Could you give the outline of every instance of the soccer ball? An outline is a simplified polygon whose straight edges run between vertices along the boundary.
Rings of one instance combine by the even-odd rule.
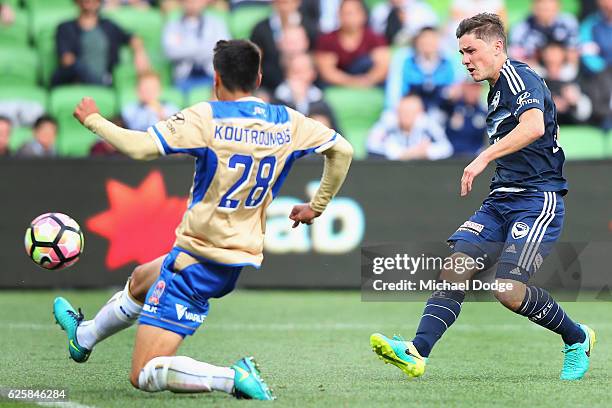
[[[77,222],[67,215],[60,213],[46,213],[34,219],[26,231],[25,238],[25,248],[28,255],[36,264],[44,268],[49,269],[56,270],[68,267],[76,263],[83,250],[84,242],[84,238],[81,230]]]

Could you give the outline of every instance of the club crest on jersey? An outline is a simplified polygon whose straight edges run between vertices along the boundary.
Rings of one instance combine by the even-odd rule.
[[[528,225],[523,222],[517,222],[513,225],[512,230],[512,235],[513,239],[519,239],[525,237],[528,233],[530,229]]]
[[[155,305],[159,305],[159,300],[162,295],[164,291],[166,286],[165,281],[161,280],[159,280],[153,292],[149,298],[147,303]]]
[[[497,109],[500,99],[500,94],[501,96],[499,89],[494,96],[493,100],[492,101],[492,105],[493,111]]]

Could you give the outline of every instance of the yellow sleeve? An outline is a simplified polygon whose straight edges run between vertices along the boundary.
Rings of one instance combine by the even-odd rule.
[[[294,124],[294,150],[301,151],[308,153],[321,153],[335,144],[339,135],[333,130],[329,128],[317,121],[307,117],[296,111],[290,109]]]
[[[325,155],[324,169],[320,185],[310,203],[310,207],[315,211],[319,213],[323,212],[328,204],[340,189],[345,179],[349,169],[353,154],[353,147],[342,136],[336,135],[335,144],[323,152],[324,157]]]
[[[90,115],[85,119],[84,124],[87,128],[107,141],[119,151],[127,156],[137,160],[150,160],[154,159],[160,155],[154,139],[150,135],[145,132],[130,130],[119,127],[107,120],[99,114],[95,113]]]
[[[179,112],[168,119],[159,122],[148,129],[148,133],[152,136],[156,143],[159,151],[163,155],[178,153],[197,154],[196,149],[204,148],[209,145],[210,131],[210,125],[212,118],[212,111],[210,106],[207,102],[202,102]]]

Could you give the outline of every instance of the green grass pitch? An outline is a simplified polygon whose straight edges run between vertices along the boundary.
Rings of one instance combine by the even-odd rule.
[[[369,348],[369,335],[377,330],[389,335],[399,333],[408,338],[413,334],[423,307],[423,303],[364,303],[357,292],[319,292],[239,291],[212,303],[209,317],[197,334],[184,343],[178,353],[219,365],[229,365],[243,355],[254,355],[261,366],[263,375],[279,397],[274,406],[316,407],[451,406],[486,407],[490,406],[609,407],[612,400],[611,375],[612,303],[563,303],[565,310],[577,320],[589,324],[596,330],[598,338],[589,372],[584,380],[572,384],[558,380],[562,360],[560,338],[495,303],[466,303],[458,321],[438,344],[430,360],[425,377],[410,381],[395,367],[383,364]],[[150,394],[133,389],[127,381],[135,330],[131,328],[98,345],[87,363],[78,365],[68,359],[64,334],[52,321],[51,306],[55,295],[64,295],[91,317],[113,292],[107,291],[54,292],[6,292],[0,292],[0,387],[35,388],[66,387],[73,403],[91,407],[161,407],[244,406],[258,402],[238,401],[222,393],[179,395],[166,392]],[[0,406],[27,406],[1,401]]]

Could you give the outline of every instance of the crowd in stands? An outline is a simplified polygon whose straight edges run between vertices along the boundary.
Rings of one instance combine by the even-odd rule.
[[[435,160],[453,157],[473,157],[486,146],[486,84],[475,83],[467,77],[458,57],[455,29],[462,19],[483,11],[498,13],[509,27],[508,46],[509,57],[526,62],[545,79],[557,106],[559,124],[588,124],[609,131],[612,127],[612,0],[580,1],[582,8],[571,14],[562,11],[562,0],[532,0],[529,12],[516,21],[511,20],[505,0],[449,0],[445,16],[434,7],[434,1],[416,0],[148,0],[74,0],[75,16],[59,23],[52,32],[54,53],[51,62],[40,61],[49,72],[36,78],[46,93],[75,83],[113,89],[120,104],[114,122],[131,129],[143,130],[201,98],[211,98],[213,49],[216,42],[241,31],[262,49],[263,84],[257,96],[268,102],[285,104],[342,132],[347,124],[339,120],[342,106],[336,106],[325,96],[330,88],[378,89],[384,96],[380,115],[365,135],[360,135],[367,157],[394,160]],[[56,148],[56,140],[62,137],[62,120],[53,118],[45,105],[16,95],[0,95],[0,156],[53,157],[63,153]],[[139,36],[142,27],[125,25],[112,18],[114,12],[127,9],[159,12],[163,26],[157,39]],[[41,0],[0,0],[0,43],[4,27],[9,27]],[[261,20],[250,25],[239,20],[232,27],[226,15],[264,10]],[[12,129],[31,128],[31,136],[14,148],[9,148]],[[117,154],[110,146],[100,141],[91,145],[91,155]],[[133,82],[119,76],[121,69],[133,72]],[[25,47],[40,44],[32,34]],[[346,134],[349,140],[355,141],[355,135]]]

